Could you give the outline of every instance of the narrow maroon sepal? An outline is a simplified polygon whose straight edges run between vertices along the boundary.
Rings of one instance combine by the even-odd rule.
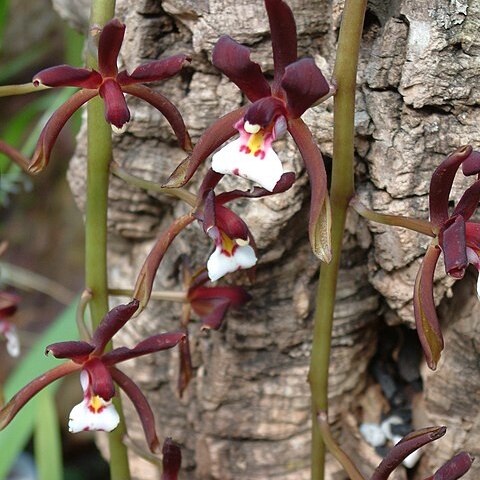
[[[52,344],[47,346],[45,350],[46,355],[50,353],[56,358],[61,359],[67,358],[72,360],[77,363],[83,363],[93,351],[95,347],[89,343],[82,341],[66,341]]]
[[[433,476],[433,480],[456,480],[460,478],[467,473],[470,469],[474,459],[471,455],[466,452],[461,452],[455,456],[447,462],[438,470],[437,470]]]
[[[35,395],[41,390],[53,382],[75,371],[79,370],[81,366],[73,362],[67,362],[54,368],[39,376],[30,382],[13,396],[6,405],[0,408],[0,431],[4,429],[13,419],[22,407]]]
[[[452,216],[461,215],[466,222],[475,212],[479,204],[480,200],[480,180],[477,180],[474,184],[469,187],[463,194],[455,208]]]
[[[186,128],[183,118],[174,104],[163,95],[143,85],[128,85],[122,88],[124,92],[142,99],[147,102],[159,111],[165,118],[172,128],[177,138],[181,148],[188,152],[191,151],[192,147],[191,140]]]
[[[216,226],[216,202],[214,190],[210,190],[205,196],[203,203],[202,213],[201,217],[203,229],[207,235],[211,229]]]
[[[458,279],[463,278],[464,274],[469,262],[468,261],[466,250],[466,228],[465,221],[461,215],[457,215],[449,220],[439,234],[439,243],[444,255],[445,271],[451,276]]]
[[[328,94],[330,90],[330,86],[321,71],[316,65],[312,58],[303,58],[287,66],[281,81],[281,85],[286,95],[288,112],[292,118],[298,118],[310,107],[318,100]]]
[[[443,337],[436,312],[433,294],[433,282],[435,269],[440,253],[440,248],[433,243],[428,248],[416,278],[413,297],[414,313],[417,331],[418,336],[423,349],[427,364],[431,370],[435,370],[444,346]]]
[[[32,81],[35,86],[42,85],[53,87],[79,87],[89,89],[98,89],[102,82],[102,76],[94,70],[73,67],[68,65],[59,65],[42,70],[34,76]]]
[[[104,99],[105,113],[105,120],[119,129],[130,120],[130,113],[123,93],[120,87],[116,81],[112,79],[106,79],[102,84],[99,90],[99,94]]]
[[[185,333],[181,332],[174,332],[170,333],[165,333],[149,337],[137,344],[134,348],[130,349],[126,347],[119,347],[107,353],[102,356],[102,362],[109,366],[127,360],[152,353],[172,348],[185,338]]]
[[[250,59],[250,50],[246,47],[240,44],[228,36],[222,36],[215,45],[212,55],[212,63],[234,83],[238,86],[241,91],[246,95],[249,100],[253,102],[263,97],[271,96],[270,87],[261,70],[260,66]]]
[[[288,125],[288,130],[292,136],[300,152],[306,167],[310,183],[311,192],[309,222],[309,237],[313,253],[321,260],[328,263],[331,259],[331,226],[330,209],[327,186],[327,178],[322,155],[309,129],[302,120],[299,118],[289,120]]]
[[[162,452],[163,456],[162,460],[163,470],[161,480],[177,480],[181,465],[181,450],[179,445],[170,438],[166,438],[163,445]]]
[[[429,202],[430,220],[435,226],[440,227],[448,218],[448,202],[454,178],[459,167],[462,163],[472,152],[472,147],[468,145],[459,148],[448,156],[436,169],[432,175],[429,192]]]
[[[237,131],[234,126],[244,115],[246,107],[240,107],[240,108],[223,116],[213,124],[204,132],[195,146],[190,156],[188,157],[177,167],[163,186],[171,188],[177,188],[186,184],[191,178],[203,161],[225,142],[235,135]]]
[[[35,151],[28,167],[29,172],[35,174],[43,170],[48,164],[52,150],[59,134],[65,124],[75,112],[85,103],[97,95],[96,90],[89,90],[85,89],[77,92],[55,111],[45,125],[38,139]]]
[[[139,305],[139,301],[135,299],[127,304],[118,305],[112,309],[106,314],[93,334],[92,343],[95,347],[96,353],[101,353],[107,344],[112,338],[130,319],[138,309]]]
[[[135,408],[140,418],[147,442],[152,453],[157,453],[160,445],[156,432],[154,414],[146,398],[138,386],[126,375],[115,367],[111,367],[110,370],[113,378],[120,388],[124,391],[131,401]]]
[[[391,472],[398,466],[399,466],[406,457],[423,446],[442,437],[446,432],[446,428],[442,426],[443,427],[430,427],[415,431],[406,436],[390,450],[378,467],[377,467],[370,480],[387,480]]]
[[[278,85],[287,65],[297,60],[297,35],[295,22],[293,14],[289,6],[282,0],[265,0],[265,5],[269,20],[271,35],[272,46],[274,62],[274,83]]]
[[[87,361],[82,368],[88,372],[92,390],[94,394],[99,396],[106,401],[109,401],[115,394],[115,387],[110,373],[107,367],[100,358],[95,357]]]
[[[126,26],[117,19],[113,19],[106,23],[101,32],[99,37],[98,52],[98,62],[100,71],[104,77],[115,77],[118,71],[117,66],[117,60],[123,40]]]
[[[126,70],[119,72],[117,79],[118,83],[123,86],[139,83],[144,83],[160,81],[171,77],[179,73],[185,64],[189,63],[192,59],[187,55],[183,54],[179,54],[160,60],[156,60],[138,66],[130,75]]]
[[[193,376],[193,368],[190,349],[190,343],[187,337],[186,339],[180,343],[179,348],[179,369],[177,387],[180,398],[182,398],[184,392],[188,386]]]

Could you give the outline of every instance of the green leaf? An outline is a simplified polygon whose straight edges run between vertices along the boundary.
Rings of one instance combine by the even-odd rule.
[[[4,388],[5,395],[8,400],[19,390],[30,381],[47,370],[59,364],[57,360],[52,357],[46,357],[44,353],[45,346],[52,343],[68,339],[78,338],[75,315],[77,300],[61,314],[39,339],[8,378]],[[40,407],[38,395],[28,403],[5,430],[0,432],[0,450],[1,454],[0,469],[0,478],[5,478],[15,460],[30,438],[35,424],[36,414]],[[51,385],[48,389],[52,393],[60,386],[58,382]]]
[[[35,425],[34,440],[34,451],[38,477],[39,480],[62,480],[63,476],[62,451],[59,421],[55,407],[55,399],[50,389],[46,389],[39,393],[37,402],[38,406]]]

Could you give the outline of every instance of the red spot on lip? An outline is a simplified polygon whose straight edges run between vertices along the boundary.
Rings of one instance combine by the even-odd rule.
[[[247,146],[249,145],[241,145],[239,151],[242,152],[246,152],[244,153],[249,154],[251,153],[251,149]]]
[[[239,170],[240,169],[237,168],[233,169],[233,174],[239,176],[240,172],[239,174]]]
[[[259,149],[260,150],[257,150],[254,154],[255,157],[259,157],[263,160],[265,157],[265,153],[264,151]]]

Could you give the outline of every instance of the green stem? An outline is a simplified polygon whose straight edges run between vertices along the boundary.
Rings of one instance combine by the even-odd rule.
[[[368,220],[386,225],[401,227],[427,235],[434,238],[438,233],[436,228],[430,221],[421,219],[405,217],[404,216],[378,213],[368,209],[354,196],[349,205],[360,215]]]
[[[21,95],[35,92],[51,88],[43,85],[34,86],[33,83],[27,83],[24,84],[0,86],[0,97],[9,96]]]
[[[334,100],[334,132],[333,165],[331,191],[332,219],[332,259],[330,264],[322,264],[316,299],[312,350],[309,377],[312,395],[312,457],[311,480],[324,480],[325,449],[317,419],[319,412],[328,412],[328,378],[332,330],[337,281],[346,215],[349,202],[354,192],[353,162],[354,158],[354,125],[356,76],[360,43],[367,0],[346,0],[340,30],[334,74],[337,90]]]
[[[108,202],[109,168],[112,156],[111,126],[104,120],[104,107],[102,99],[97,97],[89,102],[87,109],[87,137],[88,141],[87,158],[87,194],[86,217],[86,286],[91,292],[90,309],[92,320],[92,329],[96,328],[108,310],[107,249],[107,212]],[[126,432],[121,405],[120,397],[116,396],[113,401],[121,419],[120,425],[108,435],[110,454],[110,479],[115,480],[130,480],[130,473],[127,449],[123,443],[123,438]],[[91,7],[90,26],[101,27],[115,15],[115,0],[93,0]],[[97,68],[97,57],[88,51],[87,58],[87,66],[91,68]]]

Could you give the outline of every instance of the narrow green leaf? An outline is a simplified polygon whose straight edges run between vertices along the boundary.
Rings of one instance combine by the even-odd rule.
[[[7,401],[27,383],[47,370],[59,364],[57,359],[44,356],[44,349],[46,345],[63,340],[76,339],[78,335],[76,327],[75,313],[77,300],[63,312],[38,340],[7,380],[3,390]],[[0,450],[1,454],[0,469],[0,478],[5,478],[18,455],[23,449],[31,436],[35,423],[36,413],[40,407],[38,395],[28,403],[6,429],[0,432]],[[49,387],[50,392],[54,392],[58,386],[58,382]]]
[[[37,402],[38,407],[35,424],[34,441],[34,451],[38,477],[39,480],[62,480],[63,476],[62,451],[60,432],[60,427],[57,414],[55,407],[55,401],[53,393],[48,388],[39,393]]]

